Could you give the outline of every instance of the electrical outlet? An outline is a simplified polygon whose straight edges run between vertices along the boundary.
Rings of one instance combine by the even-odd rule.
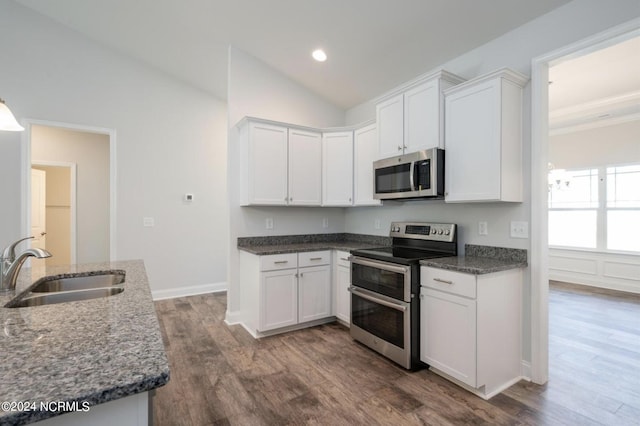
[[[510,224],[510,234],[511,238],[525,238],[523,239],[529,238],[528,226],[528,222],[518,221],[512,221]]]
[[[481,221],[479,222],[478,223],[478,234],[481,235],[488,235],[488,223],[485,221]]]
[[[265,228],[269,230],[269,229],[273,229],[274,225],[274,223],[273,218],[266,218],[265,221]]]
[[[381,228],[381,224],[380,219],[375,219],[374,222],[374,229],[379,229]]]
[[[324,228],[328,228],[329,226],[329,222],[328,218],[323,218],[322,223],[322,227]]]
[[[155,221],[153,217],[143,217],[143,226],[146,227],[154,227],[155,225]]]

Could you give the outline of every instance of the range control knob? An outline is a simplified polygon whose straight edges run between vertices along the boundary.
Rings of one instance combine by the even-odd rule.
[[[438,235],[442,235],[443,234],[443,230],[441,229],[438,230]]]
[[[436,232],[437,232],[435,228],[432,228],[431,230],[431,234],[436,234]]]
[[[445,230],[445,235],[450,235],[450,230],[446,229],[448,230]]]

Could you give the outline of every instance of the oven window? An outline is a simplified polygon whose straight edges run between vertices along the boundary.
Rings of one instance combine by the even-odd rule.
[[[400,300],[404,300],[404,282],[405,278],[404,274],[385,270],[355,263],[352,263],[352,284],[356,286]]]
[[[352,310],[352,315],[351,319],[353,324],[383,340],[403,349],[405,345],[404,338],[404,312],[375,303],[352,294],[352,300],[351,304]]]
[[[375,172],[375,193],[384,193],[407,192],[411,191],[410,180],[410,171],[411,163],[404,163],[399,165],[376,169]]]

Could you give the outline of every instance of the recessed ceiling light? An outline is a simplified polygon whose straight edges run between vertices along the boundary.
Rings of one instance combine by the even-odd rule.
[[[315,60],[319,62],[323,62],[326,61],[327,57],[326,53],[321,49],[317,49],[312,52],[312,56]]]

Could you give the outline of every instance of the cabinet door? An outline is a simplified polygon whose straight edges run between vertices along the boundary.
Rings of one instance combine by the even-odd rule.
[[[500,94],[499,83],[495,80],[468,87],[445,98],[446,167],[445,192],[446,201],[452,202],[500,200],[501,183],[500,124]]]
[[[440,291],[423,288],[421,289],[420,328],[420,359],[431,366],[471,386],[476,388],[476,301],[463,297],[447,294]]]
[[[293,129],[289,129],[288,150],[289,155],[288,164],[289,175],[288,178],[288,201],[289,205],[321,205],[322,171],[322,143],[321,134]]]
[[[250,122],[249,127],[249,141],[248,152],[249,160],[248,198],[249,204],[260,205],[287,205],[287,128],[273,125]]]
[[[323,165],[323,200],[322,204],[325,206],[348,206],[352,205],[353,190],[353,132],[334,132],[323,134],[323,139],[322,143],[323,147],[322,159]]]
[[[351,315],[350,296],[349,288],[350,286],[350,268],[346,266],[337,265],[336,282],[336,317],[349,324]]]
[[[260,310],[259,331],[266,331],[292,325],[297,324],[298,320],[298,296],[297,269],[288,269],[261,273],[260,294]]]
[[[378,131],[378,158],[380,159],[403,154],[404,138],[403,95],[401,94],[376,105],[376,116]]]
[[[353,205],[380,205],[381,201],[373,198],[373,182],[374,178],[373,169],[373,163],[377,158],[378,153],[377,148],[377,126],[375,124],[354,131],[354,201]]]
[[[436,147],[445,148],[441,142],[440,115],[440,91],[438,79],[434,79],[407,91],[404,95],[404,142],[405,148],[404,153],[413,152]]]
[[[331,316],[331,282],[330,265],[324,266],[301,268],[299,269],[298,286],[299,293],[298,306],[298,320],[300,323],[324,318]]]

